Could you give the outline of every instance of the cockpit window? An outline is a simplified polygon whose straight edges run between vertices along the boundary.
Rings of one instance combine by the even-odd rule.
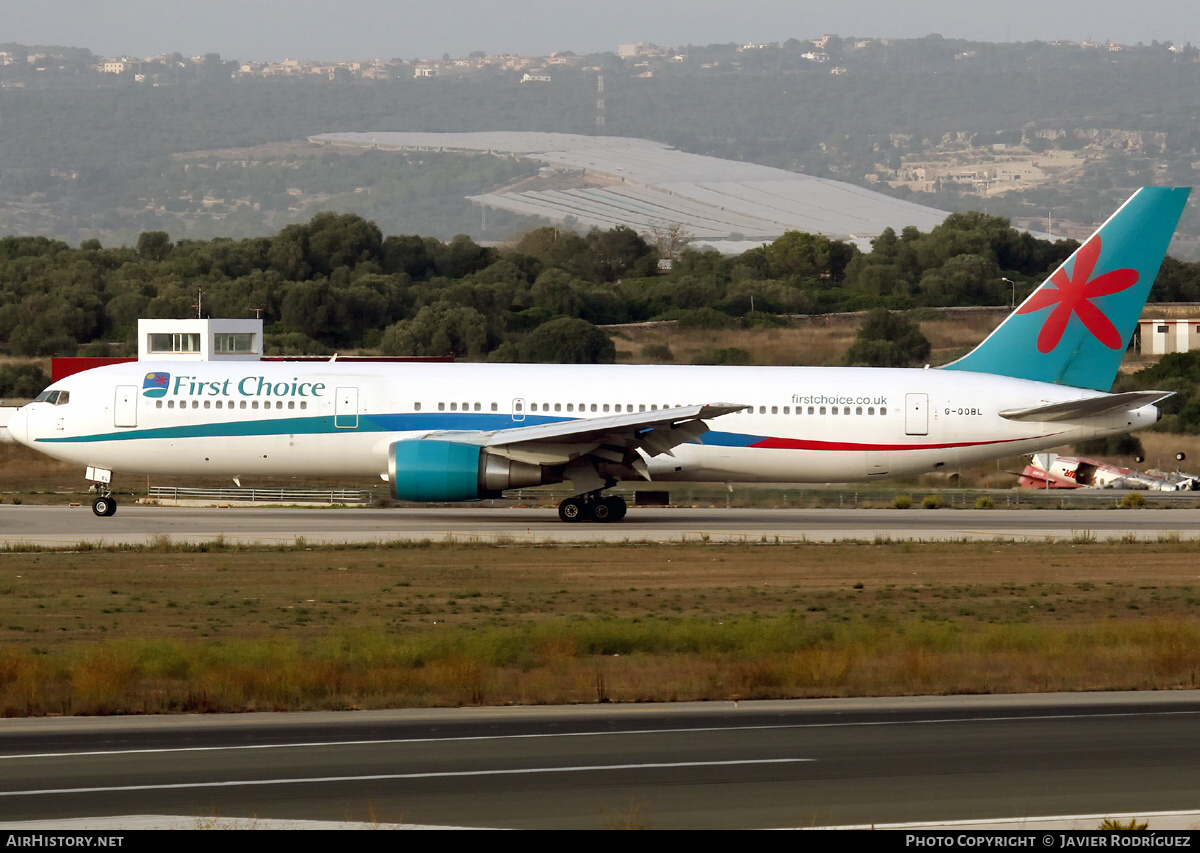
[[[38,395],[33,402],[46,402],[52,404],[56,403],[61,392],[57,390],[47,390]]]
[[[68,404],[70,396],[69,391],[58,391],[58,396],[54,404],[59,406]]]

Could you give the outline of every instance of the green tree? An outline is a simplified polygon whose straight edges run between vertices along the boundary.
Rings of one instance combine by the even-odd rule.
[[[600,329],[584,320],[578,318],[562,317],[542,324],[527,336],[520,348],[522,362],[542,363],[613,363],[617,357],[614,342]]]
[[[485,353],[487,346],[487,329],[486,318],[473,308],[444,302],[438,302],[424,307],[410,320],[398,322],[385,330],[380,347],[382,352],[389,355],[448,356],[477,358]]]
[[[876,308],[868,312],[854,342],[845,355],[844,364],[851,365],[896,367],[918,366],[928,358],[931,348],[930,343],[920,330],[918,325],[902,314],[890,311],[884,308]]]
[[[146,260],[163,261],[171,251],[172,247],[168,234],[164,231],[150,231],[139,234],[136,250],[139,257]]]

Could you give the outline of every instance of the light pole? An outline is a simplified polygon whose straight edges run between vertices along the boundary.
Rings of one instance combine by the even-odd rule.
[[[1015,282],[1008,278],[1002,276],[1001,280],[1010,284],[1012,289],[1010,308],[1015,308]]]

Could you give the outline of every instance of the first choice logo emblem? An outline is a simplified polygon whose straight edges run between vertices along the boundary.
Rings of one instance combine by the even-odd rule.
[[[151,372],[145,376],[143,384],[143,396],[154,398],[162,397],[166,395],[168,390],[170,379],[170,374],[165,372]]]

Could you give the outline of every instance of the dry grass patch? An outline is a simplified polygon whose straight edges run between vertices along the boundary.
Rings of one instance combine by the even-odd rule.
[[[6,613],[0,628],[0,714],[159,712],[894,694],[1194,687],[1200,667],[1200,630],[1193,617],[1200,600],[1194,565],[1199,546],[1190,543],[1038,545],[897,543],[887,545],[536,547],[457,545],[323,549],[240,549],[8,553],[0,567],[0,592]]]

